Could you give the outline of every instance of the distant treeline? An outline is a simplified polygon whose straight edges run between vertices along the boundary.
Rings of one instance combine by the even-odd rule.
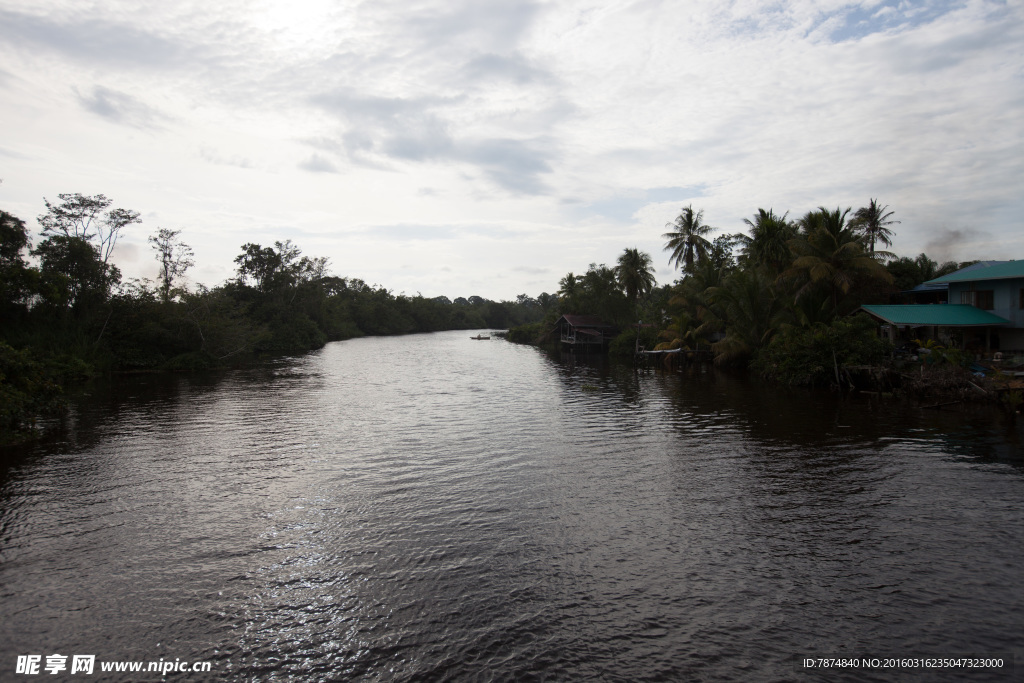
[[[456,298],[395,295],[384,287],[330,274],[327,259],[306,257],[291,241],[242,245],[235,278],[215,288],[186,288],[183,275],[194,265],[192,251],[175,230],[161,229],[148,238],[161,273],[158,281],[125,281],[109,258],[123,229],[140,222],[138,212],[115,208],[104,195],[61,194],[57,203],[46,202],[46,212],[38,218],[42,231],[35,246],[23,220],[0,210],[0,399],[0,430],[15,431],[60,403],[61,388],[76,380],[104,372],[189,371],[234,365],[269,356],[297,354],[321,347],[327,342],[365,335],[392,335],[455,329],[504,328],[540,320],[557,298],[546,294],[534,298],[522,293],[515,301],[491,301],[478,296]]]

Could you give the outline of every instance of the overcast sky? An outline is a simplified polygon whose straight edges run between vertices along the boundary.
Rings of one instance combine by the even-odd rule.
[[[161,227],[175,229],[196,251],[193,279],[213,286],[231,277],[242,243],[291,239],[310,256],[329,256],[332,272],[410,294],[510,298],[559,289],[557,280],[594,262],[612,264],[625,247],[638,247],[654,256],[659,284],[675,280],[661,234],[686,204],[703,210],[706,223],[736,233],[759,207],[798,216],[819,206],[862,207],[874,196],[897,213],[895,253],[946,258],[1024,258],[1024,9],[1021,2],[692,1],[322,0],[116,1],[0,0],[0,206],[38,228],[35,219],[58,193],[106,194],[118,206],[140,211],[145,223],[128,228],[114,256],[126,277],[156,277],[156,263],[145,238]]]

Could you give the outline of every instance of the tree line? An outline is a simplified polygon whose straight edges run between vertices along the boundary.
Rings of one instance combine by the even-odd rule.
[[[60,406],[62,389],[72,382],[104,372],[190,371],[233,365],[272,355],[297,354],[321,347],[327,342],[365,335],[392,335],[455,329],[504,328],[540,319],[553,304],[553,297],[520,295],[513,301],[493,301],[477,296],[455,298],[396,295],[384,287],[331,274],[327,258],[306,256],[290,239],[267,246],[251,242],[240,246],[235,277],[216,287],[187,287],[186,274],[195,264],[193,251],[178,230],[159,228],[148,238],[159,273],[157,280],[125,280],[110,258],[122,233],[142,223],[138,212],[116,207],[105,195],[60,194],[37,219],[41,228],[35,243],[23,219],[0,210],[0,389],[0,430],[12,431],[27,426],[35,416]]]
[[[685,206],[663,235],[670,263],[681,271],[674,284],[656,287],[651,256],[635,249],[624,249],[615,267],[592,264],[583,276],[569,272],[559,283],[556,315],[571,313],[598,315],[624,330],[611,344],[611,352],[632,353],[638,333],[645,348],[711,351],[717,363],[749,367],[767,377],[793,384],[827,384],[842,365],[877,363],[890,349],[877,335],[875,324],[865,316],[849,316],[864,304],[898,302],[900,292],[973,263],[946,262],[940,265],[922,253],[916,258],[898,257],[886,250],[894,239],[895,213],[874,199],[858,210],[820,207],[795,219],[761,208],[744,222],[747,231],[711,237],[718,229],[705,224],[703,211]],[[513,339],[523,339],[543,330],[541,326],[511,334]]]

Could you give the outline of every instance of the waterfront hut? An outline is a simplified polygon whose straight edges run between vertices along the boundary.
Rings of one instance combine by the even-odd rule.
[[[617,332],[614,326],[602,320],[596,316],[565,314],[556,321],[553,333],[557,334],[562,346],[574,351],[597,352],[604,350],[609,342],[616,336]]]

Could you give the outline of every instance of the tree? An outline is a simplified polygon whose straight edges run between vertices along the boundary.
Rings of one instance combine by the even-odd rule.
[[[194,265],[192,248],[177,238],[181,231],[160,228],[157,234],[147,238],[156,252],[156,257],[161,265],[161,292],[164,303],[168,303],[170,299],[170,294],[174,281],[183,275],[188,269]]]
[[[867,241],[870,253],[874,254],[876,241],[887,246],[891,246],[894,233],[887,227],[901,222],[891,219],[894,211],[886,211],[888,206],[879,207],[877,200],[872,198],[868,206],[859,208],[854,215],[852,224],[857,230],[861,231]]]
[[[233,260],[238,266],[239,279],[243,284],[251,281],[257,290],[264,293],[315,280],[326,278],[328,261],[326,257],[312,258],[301,256],[301,250],[289,240],[283,242],[276,241],[273,248],[265,247],[250,242],[242,246],[243,252]]]
[[[11,307],[21,307],[24,311],[24,303],[31,292],[34,270],[28,268],[22,253],[31,245],[24,221],[4,211],[0,211],[0,304],[1,310]]]
[[[238,266],[239,280],[243,283],[252,283],[258,291],[265,292],[269,290],[276,274],[280,271],[282,264],[280,255],[272,248],[253,243],[247,243],[242,246],[243,252],[233,260]]]
[[[542,292],[537,298],[537,302],[545,313],[546,313],[552,308],[557,305],[559,298],[557,294],[550,294],[546,292]]]
[[[97,250],[103,263],[107,263],[119,237],[120,231],[129,224],[142,222],[138,212],[117,208],[104,212],[113,202],[104,195],[86,196],[79,193],[73,194],[58,194],[61,204],[55,205],[44,197],[47,213],[39,216],[37,220],[43,228],[43,236],[62,235],[69,238],[79,238],[89,242],[98,241]]]
[[[739,269],[728,276],[720,286],[710,288],[706,295],[724,321],[726,333],[724,337],[712,345],[716,355],[716,362],[725,363],[747,359],[759,348],[768,341],[776,329],[781,310],[781,303],[769,277],[763,269]]]
[[[81,237],[55,234],[43,241],[32,253],[40,258],[41,294],[46,302],[55,307],[80,311],[104,302],[109,295],[111,287],[120,281],[120,272],[115,266],[106,264],[101,258],[98,247]]]
[[[640,251],[636,248],[627,248],[619,257],[615,272],[616,279],[624,291],[629,302],[636,308],[639,302],[640,296],[648,294],[656,283],[652,261],[649,254]]]
[[[674,296],[668,301],[669,307],[673,314],[673,321],[670,326],[674,333],[672,337],[674,344],[688,344],[695,348],[708,343],[713,334],[722,331],[724,324],[724,315],[713,301],[711,295],[727,276],[727,270],[717,266],[711,259],[695,264],[694,269],[677,282],[673,289]]]
[[[561,279],[559,283],[559,290],[557,294],[563,313],[577,313],[581,291],[580,282],[580,277],[569,271],[566,276]]]
[[[820,206],[817,211],[809,212],[799,222],[801,232],[798,237],[790,241],[790,246],[796,257],[789,269],[780,278],[805,278],[805,283],[795,292],[798,300],[811,294],[817,287],[824,286],[829,293],[832,314],[837,313],[840,305],[839,295],[848,293],[858,277],[864,276],[892,283],[892,277],[872,255],[865,253],[860,236],[845,220],[851,209],[830,211]]]
[[[771,274],[776,275],[786,268],[793,259],[788,242],[797,235],[796,226],[786,220],[788,212],[780,217],[774,214],[772,209],[766,210],[759,208],[753,219],[743,219],[750,229],[750,236],[741,239],[744,249],[744,258],[754,265],[765,267]]]
[[[693,269],[694,262],[704,259],[712,246],[706,238],[715,228],[702,224],[703,210],[694,213],[692,205],[683,208],[680,215],[676,218],[675,222],[666,224],[666,228],[674,229],[661,236],[668,240],[664,249],[671,252],[669,263],[678,268],[681,262],[687,272]]]

